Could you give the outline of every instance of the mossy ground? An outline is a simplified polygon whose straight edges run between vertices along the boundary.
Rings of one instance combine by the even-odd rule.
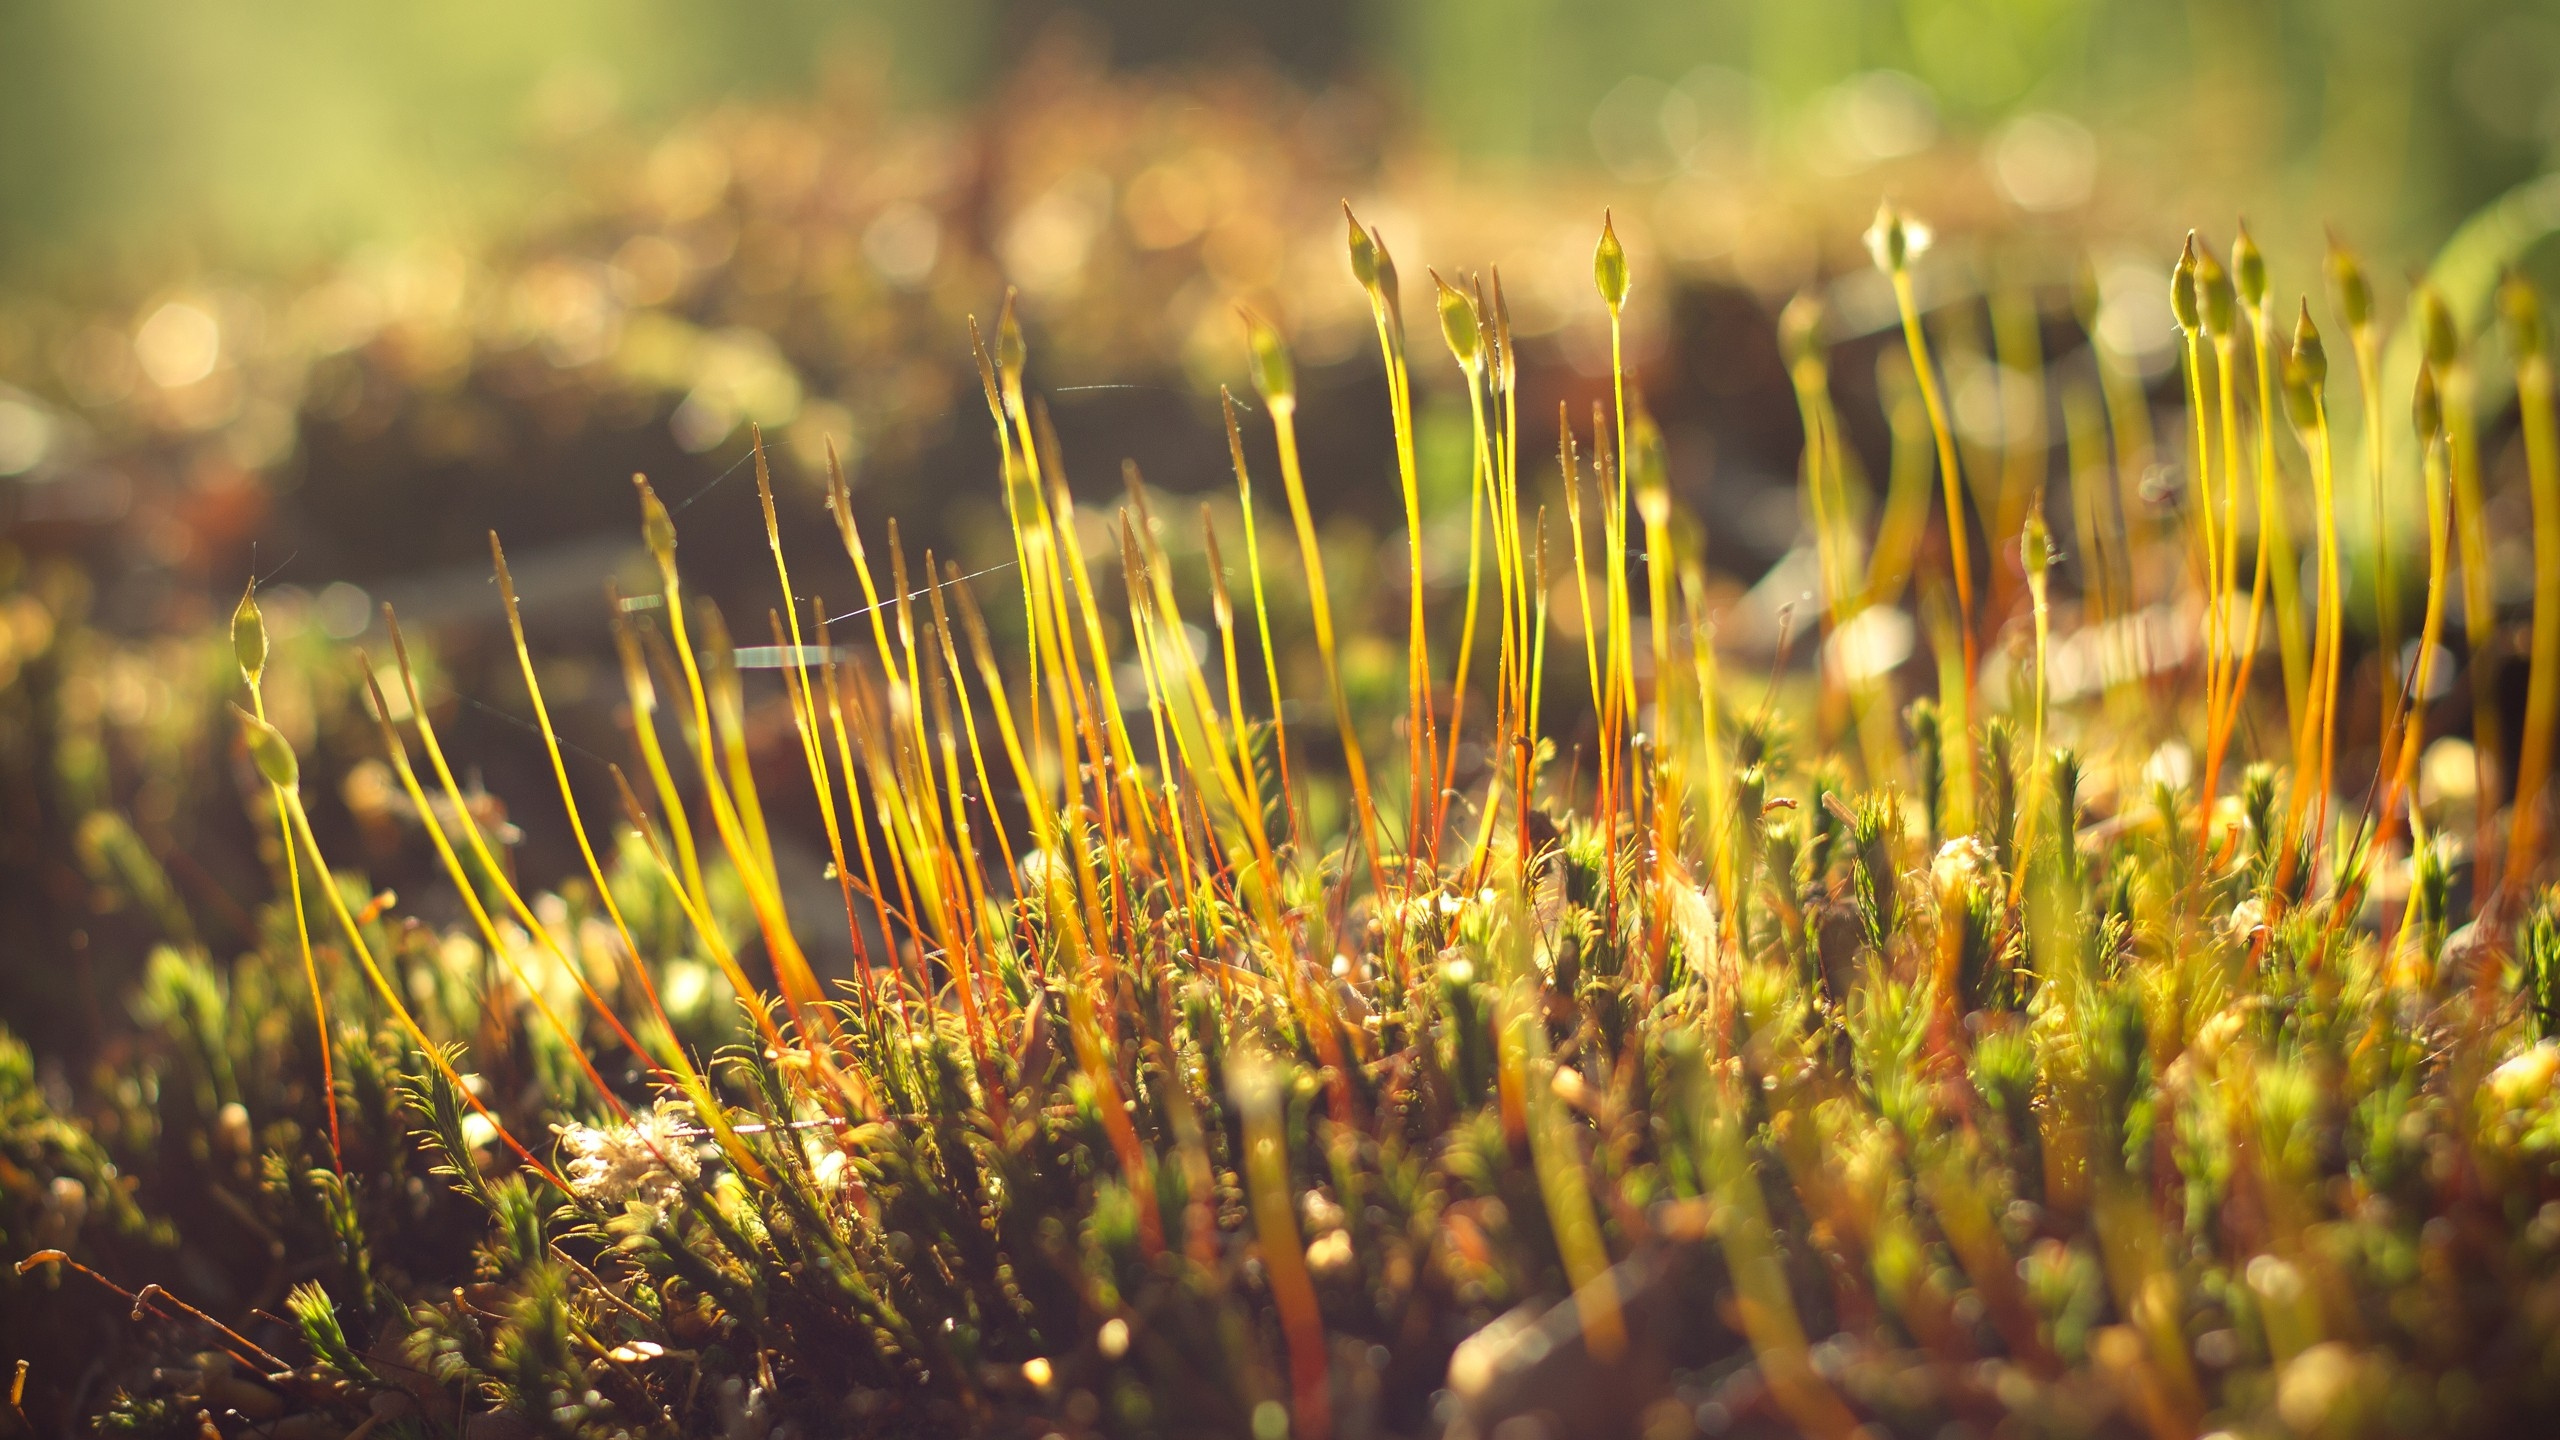
[[[2194,462],[2164,503],[2143,490],[2140,388],[2074,409],[2066,474],[2020,433],[1987,452],[1953,429],[1909,275],[1924,243],[1889,211],[1875,237],[1911,344],[1908,464],[1869,497],[1832,408],[1818,313],[1790,313],[1816,596],[1787,622],[1813,664],[1763,676],[1718,652],[1696,517],[1671,506],[1663,443],[1625,377],[1548,452],[1523,404],[1499,277],[1434,277],[1433,314],[1474,416],[1464,590],[1379,614],[1335,613],[1298,456],[1295,378],[1278,331],[1246,317],[1259,403],[1235,421],[1236,523],[1075,502],[1010,309],[978,350],[1014,559],[977,580],[859,529],[839,481],[818,518],[765,491],[777,594],[772,616],[727,621],[684,589],[674,516],[639,487],[655,585],[615,609],[632,742],[619,763],[560,746],[520,627],[524,696],[560,789],[507,798],[579,857],[555,885],[516,875],[505,820],[444,747],[424,653],[279,645],[252,593],[231,627],[168,652],[203,677],[160,753],[218,757],[269,891],[222,920],[110,804],[100,688],[118,661],[38,574],[15,580],[13,630],[18,774],[90,797],[72,831],[97,890],[159,936],[115,1047],[75,1077],[0,1045],[0,1233],[24,1424],[170,1436],[834,1435],[2009,1434],[2517,1434],[2560,1409],[2560,919],[2538,888],[2560,648],[2560,480],[2536,302],[2507,292],[2534,537],[2532,613],[2447,616],[2483,521],[2469,346],[2423,323],[2418,444],[2373,472],[2429,516],[2423,580],[2407,577],[2418,662],[2355,661],[2332,511],[2344,483],[2317,327],[2287,330],[2251,262],[2182,261]],[[1351,264],[1373,307],[1417,572],[1427,565],[1413,450],[1415,341],[1383,238],[1352,225]],[[2522,712],[2431,670],[2526,656]],[[2367,695],[2382,706],[2365,775],[2336,743]],[[810,600],[811,535],[842,544],[834,606]],[[1631,276],[1610,235],[1594,268],[1613,326]],[[2361,363],[2381,340],[2344,277],[2341,332]],[[1882,653],[1918,617],[1935,683]],[[423,873],[393,895],[344,860],[352,852]],[[2433,742],[2500,724],[2519,758]],[[823,928],[854,952],[849,974],[811,960]]]

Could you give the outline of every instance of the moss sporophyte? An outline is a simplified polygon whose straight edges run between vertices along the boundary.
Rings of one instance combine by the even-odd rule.
[[[257,1435],[1370,1435],[1566,1433],[2529,1433],[2560,1395],[2560,905],[2548,890],[2550,757],[2560,723],[2560,443],[2540,300],[2520,276],[2499,294],[2503,342],[2464,336],[2432,291],[2412,298],[2414,447],[2384,444],[2385,303],[2343,247],[2326,262],[2366,440],[2340,457],[2323,329],[2245,232],[2165,264],[2186,432],[2152,452],[2150,396],[2098,324],[2056,348],[2063,299],[1994,272],[1987,296],[1938,282],[1927,227],[1887,204],[1867,237],[1893,308],[1873,339],[1882,428],[1834,386],[1840,307],[1803,296],[1780,318],[1812,603],[1770,625],[1706,570],[1715,507],[1629,366],[1654,316],[1643,233],[1605,218],[1591,263],[1611,373],[1560,405],[1550,469],[1540,387],[1498,271],[1429,271],[1441,361],[1412,345],[1388,237],[1344,212],[1350,275],[1371,308],[1403,520],[1404,594],[1343,566],[1299,429],[1347,423],[1266,310],[1240,314],[1252,396],[1223,405],[1235,502],[1168,516],[1140,482],[1113,516],[1073,492],[1013,300],[975,344],[1006,558],[977,576],[863,523],[831,455],[819,539],[755,445],[776,599],[746,646],[680,561],[677,514],[636,481],[647,588],[612,609],[630,759],[582,775],[551,711],[572,671],[540,654],[494,538],[497,600],[552,793],[511,796],[519,822],[568,836],[569,878],[531,881],[437,725],[446,694],[390,616],[361,656],[275,649],[255,593],[233,611],[225,685],[273,894],[218,963],[155,855],[105,816],[83,834],[97,874],[171,931],[136,1001],[147,1087],[76,1100],[0,1044],[0,1219],[49,1306],[107,1287],[167,1352],[94,1402],[117,1433]],[[2389,517],[2423,514],[2425,593],[2408,654],[2386,561],[2368,634],[2339,532],[2341,471]],[[264,1300],[193,1310],[186,1254],[249,1233],[306,1262]],[[366,863],[432,866],[395,896],[358,873],[335,772],[361,763],[394,821]],[[2520,494],[2484,459],[2480,343],[2515,374]],[[1985,437],[1959,387],[1984,367],[2036,414]],[[2491,512],[2530,518],[2530,551],[2487,543]],[[1869,429],[1894,442],[1880,495],[1858,447]],[[1463,577],[1425,545],[1465,531]],[[1994,316],[1987,358],[1954,312]]]

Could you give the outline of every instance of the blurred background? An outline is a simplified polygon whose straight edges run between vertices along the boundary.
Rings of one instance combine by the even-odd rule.
[[[754,0],[713,13],[664,0],[567,0],[535,9],[466,0],[420,12],[356,11],[306,0],[21,0],[0,19],[0,244],[13,279],[200,261],[306,264],[382,239],[486,234],[550,209],[573,143],[608,129],[636,139],[723,104],[796,106],[860,96],[905,117],[985,106],[1019,65],[1064,30],[1078,35],[1097,64],[1122,74],[1192,69],[1268,72],[1312,94],[1351,87],[1394,107],[1396,146],[1511,178],[1545,169],[1600,172],[1621,186],[1867,169],[1944,145],[2008,152],[2007,168],[2173,174],[2179,201],[2330,213],[2370,244],[2423,245],[2500,188],[2537,171],[2559,131],[2560,16],[2526,0],[2256,0],[2178,5],[2107,0],[1223,0],[956,0],[925,7],[872,0]],[[2036,210],[2068,209],[2066,175],[2014,197]]]
[[[141,474],[45,493],[33,486],[146,438],[181,445],[199,491],[338,483],[394,411],[411,462],[529,463],[528,437],[664,429],[594,458],[714,454],[748,421],[837,439],[864,478],[905,491],[964,354],[962,318],[1020,285],[1054,384],[1213,382],[1238,375],[1231,303],[1245,298],[1285,314],[1319,361],[1359,350],[1365,325],[1341,264],[1334,201],[1352,198],[1414,268],[1503,264],[1524,329],[1586,341],[1596,315],[1581,281],[1594,213],[1614,204],[1647,271],[1644,354],[1670,341],[1660,322],[1706,291],[1766,312],[1799,287],[1860,269],[1856,234],[1879,196],[1902,195],[1964,249],[2130,285],[2117,260],[2162,269],[2182,230],[2255,210],[2272,254],[2307,261],[2325,221],[2391,274],[2425,263],[2465,219],[2542,171],[2560,140],[2560,13],[2523,0],[1487,0],[943,0],[761,0],[711,11],[661,0],[384,11],[291,0],[23,0],[0,13],[0,379],[0,466],[15,521],[132,515]],[[308,564],[385,570],[454,556],[374,488],[375,532],[314,496]],[[265,508],[242,497],[241,535],[192,523],[186,559],[238,574]],[[2129,352],[2156,350],[2164,319],[2149,299],[2113,320]]]
[[[280,644],[311,660],[270,691],[284,726],[347,777],[328,822],[361,837],[388,785],[352,712],[345,642],[380,643],[382,600],[431,641],[449,738],[495,795],[541,796],[548,784],[488,581],[487,530],[504,532],[563,725],[589,751],[621,755],[603,628],[608,582],[643,589],[629,476],[646,471],[675,508],[696,581],[759,641],[772,575],[742,462],[760,425],[790,515],[796,578],[838,602],[854,585],[814,505],[829,446],[845,463],[866,528],[899,515],[907,543],[981,569],[1008,554],[968,330],[1014,288],[1078,492],[1101,501],[1146,485],[1182,559],[1197,496],[1234,510],[1216,387],[1244,384],[1237,302],[1277,315],[1300,349],[1310,461],[1344,605],[1400,614],[1402,518],[1368,312],[1343,260],[1341,201],[1384,232],[1424,337],[1424,271],[1499,270],[1522,347],[1531,451],[1549,442],[1542,415],[1606,393],[1607,329],[1589,277],[1601,209],[1611,206],[1637,267],[1629,356],[1667,436],[1676,492],[1718,575],[1721,644],[1767,649],[1776,605],[1803,590],[1797,413],[1774,338],[1777,311],[1800,290],[1826,300],[1835,379],[1861,472],[1891,471],[1910,372],[1860,235],[1880,198],[1895,196],[1937,228],[1921,280],[1965,439],[1988,453],[2060,458],[2076,393],[2107,378],[2120,464],[2174,495],[2178,446],[2135,444],[2147,396],[2169,426],[2180,397],[2165,274],[2190,223],[2223,245],[2246,212],[2285,293],[2322,307],[2323,222],[2365,254],[2395,319],[2413,273],[2432,265],[2473,321],[2492,277],[2560,221],[2560,14],[2545,0],[754,0],[714,8],[659,0],[352,6],[308,0],[15,0],[0,12],[0,844],[0,947],[47,963],[0,967],[0,1008],[85,1030],[115,1003],[84,969],[119,921],[99,884],[122,842],[83,819],[115,811],[208,913],[241,919],[261,883],[220,705],[235,692],[211,630],[255,577]],[[1467,448],[1464,395],[1434,343],[1418,370],[1435,554],[1463,554]],[[524,818],[526,864],[559,867],[557,819]],[[1381,652],[1372,679],[1392,704],[1396,659]]]
[[[361,578],[464,558],[486,519],[481,488],[574,511],[628,471],[714,475],[750,421],[790,434],[801,459],[830,434],[880,501],[921,498],[965,362],[964,321],[1019,285],[1052,385],[1167,385],[1060,400],[1062,425],[1145,450],[1144,431],[1195,428],[1205,386],[1238,377],[1233,301],[1281,312],[1317,363],[1360,352],[1366,325],[1340,260],[1336,200],[1353,199],[1414,270],[1502,264],[1521,328],[1587,363],[1597,316],[1582,280],[1594,214],[1614,205],[1642,266],[1640,360],[1695,342],[1738,392],[1770,312],[1796,289],[1862,271],[1856,236],[1878,197],[1901,195],[1955,243],[1937,278],[1954,293],[1996,265],[2130,299],[2138,267],[2161,272],[2183,229],[2258,213],[2261,241],[2304,289],[2325,221],[2391,276],[2425,264],[2464,221],[2542,172],[2560,141],[2560,12],[2529,0],[1210,0],[760,0],[710,11],[665,0],[381,9],[288,0],[23,0],[0,11],[0,437],[0,512],[14,524],[115,522],[184,578],[242,577],[252,538],[303,557],[282,579]],[[2159,369],[2166,312],[2147,295],[2107,319],[2126,352]],[[1845,334],[1874,324],[1873,288],[1846,297]],[[438,478],[439,517],[410,514],[423,475]]]
[[[470,0],[414,11],[355,9],[300,0],[23,0],[0,15],[0,234],[13,279],[200,261],[312,264],[369,241],[487,234],[552,209],[575,142],[609,130],[637,139],[723,104],[822,105],[854,94],[908,117],[987,105],[1015,69],[1062,29],[1079,35],[1095,63],[1122,74],[1196,68],[1270,73],[1313,95],[1348,87],[1393,106],[1396,147],[1500,174],[1598,171],[1620,186],[1870,169],[1944,144],[2009,153],[2008,168],[2172,174],[2180,202],[2331,214],[2370,245],[2428,245],[2471,208],[2540,167],[2560,129],[2560,16],[2522,0],[2246,0],[2181,5],[2110,0],[1176,0],[952,0],[928,6],[861,0],[757,0],[713,11],[663,0],[566,0],[534,9]],[[2069,175],[2015,197],[2037,210],[2069,209]]]

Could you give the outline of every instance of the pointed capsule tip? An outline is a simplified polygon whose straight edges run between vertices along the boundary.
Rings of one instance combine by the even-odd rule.
[[[235,660],[246,682],[254,687],[261,678],[269,647],[262,614],[255,601],[256,580],[253,576],[246,586],[232,618],[231,633]]]
[[[1614,229],[1613,213],[1604,209],[1604,227],[1594,255],[1594,275],[1596,286],[1613,316],[1622,310],[1631,288],[1631,277],[1625,250]]]

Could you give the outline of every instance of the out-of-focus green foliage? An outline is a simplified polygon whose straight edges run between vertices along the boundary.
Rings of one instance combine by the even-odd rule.
[[[2546,166],[2560,147],[2560,18],[2531,0],[2257,0],[2180,4],[2132,0],[1412,0],[1390,8],[1393,64],[1415,79],[1435,135],[1460,149],[1573,167],[1598,164],[1616,181],[1764,185],[1793,174],[1895,173],[1896,163],[1942,143],[1983,152],[1983,179],[2037,202],[2089,159],[2109,181],[2131,176],[2169,192],[2175,213],[2259,213],[2335,221],[2374,243],[2432,246],[2465,214]]]
[[[405,11],[314,4],[27,0],[0,17],[0,258],[93,261],[98,249],[157,262],[209,240],[224,256],[308,261],[357,240],[470,235],[540,207],[587,134],[608,123],[660,126],[670,115],[727,99],[863,92],[926,108],[981,96],[1043,26],[1064,19],[1117,61],[1233,61],[1262,49],[1308,80],[1357,77],[1404,106],[1413,138],[1459,156],[1579,171],[1596,163],[1619,187],[1692,175],[1722,186],[1883,168],[1942,142],[1986,153],[1986,176],[2042,203],[2071,191],[2091,143],[2104,174],[2162,182],[2182,213],[2222,215],[2241,207],[2337,220],[2373,244],[2432,245],[2463,215],[2546,165],[2560,136],[2560,21],[2532,0],[1614,0],[1398,0],[1280,7],[1258,0],[1171,7],[1144,0],[900,5],[871,0],[779,0],[714,12],[673,4],[448,5]]]
[[[961,0],[924,7],[865,0],[765,0],[734,8],[567,0],[530,7],[482,0],[408,9],[278,0],[242,6],[181,0],[31,0],[0,9],[0,256],[20,256],[76,283],[103,253],[159,265],[193,250],[300,265],[366,239],[468,238],[542,207],[584,138],[608,123],[654,124],[726,100],[806,94],[828,85],[882,89],[910,103],[954,99],[988,70],[990,5]]]

